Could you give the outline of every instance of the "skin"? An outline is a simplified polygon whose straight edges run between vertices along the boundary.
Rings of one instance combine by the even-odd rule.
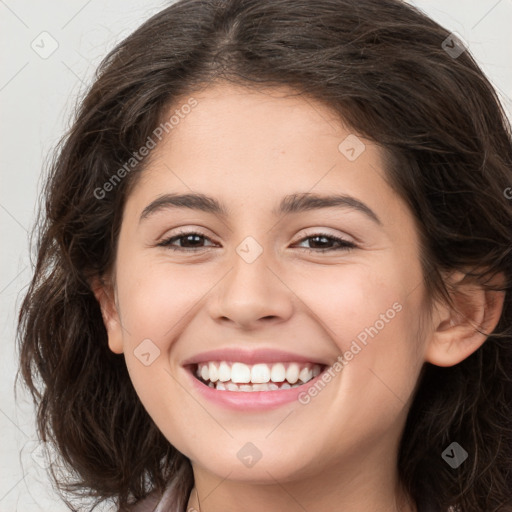
[[[444,366],[456,364],[476,350],[487,338],[474,330],[475,323],[492,330],[499,318],[504,297],[493,297],[476,286],[466,285],[460,272],[447,276],[472,298],[459,301],[456,312],[440,303],[428,310],[420,265],[418,227],[406,205],[386,181],[383,150],[364,138],[365,151],[352,162],[337,147],[351,132],[325,106],[303,97],[286,97],[286,89],[253,91],[229,84],[217,84],[193,96],[199,103],[150,154],[151,161],[126,201],[111,286],[96,281],[94,289],[102,310],[112,352],[124,353],[131,379],[144,406],[168,440],[191,460],[197,492],[192,492],[188,506],[204,512],[259,511],[415,511],[398,484],[396,465],[398,445],[419,374],[425,361]],[[304,354],[331,364],[347,350],[357,335],[376,322],[396,302],[403,307],[307,406],[294,402],[269,411],[239,412],[210,403],[189,388],[189,377],[181,364],[185,359],[207,350],[232,347],[273,348]],[[285,195],[300,192],[328,194],[335,192],[353,195],[377,213],[381,226],[355,209],[329,208],[276,217],[270,212]],[[200,192],[214,197],[229,207],[230,215],[224,220],[213,214],[187,209],[165,209],[138,221],[143,209],[160,194]],[[203,233],[196,251],[178,252],[156,244],[178,233],[179,228]],[[319,252],[310,237],[322,232],[354,242],[358,246],[350,251]],[[250,265],[235,250],[248,235],[256,239],[264,252]],[[134,352],[143,339],[150,339],[161,352],[150,366],[143,365]],[[236,454],[249,440],[261,451],[262,458],[250,468],[241,463]]]

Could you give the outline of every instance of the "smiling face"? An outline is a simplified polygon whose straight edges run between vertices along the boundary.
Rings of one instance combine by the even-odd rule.
[[[124,354],[131,379],[144,406],[167,439],[191,460],[196,471],[253,482],[290,481],[335,469],[339,480],[349,467],[392,468],[410,399],[424,361],[425,341],[420,326],[426,315],[417,230],[412,215],[384,178],[383,152],[374,144],[344,128],[325,107],[304,98],[286,98],[283,91],[254,92],[224,84],[195,95],[198,104],[151,153],[151,162],[127,199],[119,238],[115,274],[116,309],[105,315],[110,348]],[[247,366],[232,363],[267,363],[253,371],[254,380],[269,381],[269,392],[215,390],[196,379],[195,370],[218,384],[218,365],[226,360],[228,381],[246,381]],[[293,382],[298,369],[309,383],[281,391],[283,375]],[[175,196],[201,194],[186,207]],[[303,200],[338,195],[329,202]]]

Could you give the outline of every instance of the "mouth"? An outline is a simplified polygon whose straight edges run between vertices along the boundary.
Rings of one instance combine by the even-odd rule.
[[[187,368],[197,380],[207,387],[220,391],[249,392],[263,392],[283,390],[300,387],[304,385],[319,375],[326,369],[327,365],[305,362],[282,362],[249,364],[233,361],[210,361],[188,365]]]

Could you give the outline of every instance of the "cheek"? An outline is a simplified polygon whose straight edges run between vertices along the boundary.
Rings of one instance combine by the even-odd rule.
[[[404,278],[391,265],[342,265],[319,268],[311,272],[307,279],[299,277],[293,281],[294,289],[324,328],[326,337],[335,341],[340,351],[349,348],[351,341],[357,339],[363,341],[372,335],[367,332],[375,333],[374,326],[379,332],[383,331],[398,318],[407,291],[403,284]]]
[[[169,364],[169,354],[173,352],[175,344],[200,305],[200,300],[211,286],[207,277],[198,275],[198,271],[191,266],[187,268],[160,262],[156,263],[133,258],[124,265],[119,264],[117,272],[119,303],[124,329],[123,333],[124,355],[131,381],[142,404],[162,432],[173,432],[173,442],[182,449],[186,449],[188,437],[186,424],[188,418],[196,413],[197,405],[180,383],[184,380],[181,368]]]
[[[423,290],[419,265],[404,265],[399,259],[389,260],[379,265],[361,265],[333,267],[322,272],[313,273],[313,277],[302,283],[296,282],[295,287],[302,286],[299,293],[324,329],[328,340],[332,340],[339,355],[338,373],[343,374],[342,385],[347,396],[363,394],[377,405],[382,399],[385,404],[388,397],[392,403],[398,397],[397,406],[406,402],[413,389],[423,362],[420,326],[422,311]]]
[[[151,410],[151,404],[158,402],[159,393],[155,394],[155,390],[167,389],[173,397],[179,387],[169,372],[175,368],[169,368],[169,352],[173,350],[174,343],[201,306],[200,300],[211,287],[210,281],[191,266],[188,269],[160,262],[154,263],[133,258],[118,265],[117,276],[119,306],[123,328],[123,349],[127,367],[136,390],[144,404]]]
[[[186,327],[187,320],[193,315],[199,305],[200,300],[212,285],[214,276],[208,276],[196,267],[171,264],[162,261],[152,262],[142,259],[138,261],[134,259],[130,264],[118,269],[118,278],[120,285],[118,289],[120,306],[126,328],[135,343],[141,336],[153,339],[163,349],[167,349],[165,345]]]

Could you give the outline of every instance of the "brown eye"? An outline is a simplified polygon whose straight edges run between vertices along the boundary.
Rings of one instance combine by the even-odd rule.
[[[356,245],[353,243],[338,237],[322,233],[319,233],[303,238],[299,243],[306,241],[313,241],[312,245],[317,247],[303,248],[309,252],[316,252],[339,251],[345,250],[346,251],[356,248]],[[328,247],[334,243],[337,247]]]
[[[203,240],[209,240],[206,236],[200,233],[196,232],[183,232],[168,238],[164,240],[157,245],[175,250],[192,251],[196,249],[203,249],[207,247],[200,245]],[[181,241],[179,246],[174,245],[176,241]]]

